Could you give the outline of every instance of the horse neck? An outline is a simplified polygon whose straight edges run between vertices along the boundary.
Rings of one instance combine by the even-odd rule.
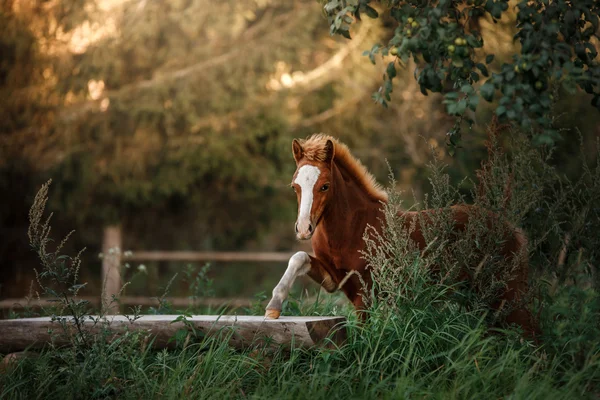
[[[334,193],[324,213],[322,222],[324,229],[323,233],[327,236],[336,238],[344,242],[349,235],[355,236],[358,229],[364,229],[364,226],[356,226],[357,221],[355,217],[357,213],[375,216],[380,212],[381,205],[379,200],[373,199],[366,189],[359,183],[358,179],[343,168],[334,163],[332,167],[332,172]],[[365,221],[372,224],[377,221],[369,221],[377,218],[366,218]],[[362,230],[359,235],[362,240]]]

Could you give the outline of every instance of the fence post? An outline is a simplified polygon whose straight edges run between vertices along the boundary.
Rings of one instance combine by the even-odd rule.
[[[122,236],[121,227],[117,225],[109,225],[104,227],[102,249],[103,254],[102,269],[102,301],[101,305],[108,315],[118,313],[118,304],[112,302],[113,295],[117,296],[121,288],[121,281],[120,270],[122,251]]]

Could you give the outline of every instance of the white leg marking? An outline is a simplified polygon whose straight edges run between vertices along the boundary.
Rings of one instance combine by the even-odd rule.
[[[301,251],[296,253],[290,258],[287,269],[279,282],[272,292],[272,298],[266,308],[267,310],[267,314],[269,314],[268,310],[272,310],[281,311],[282,303],[288,296],[291,288],[296,278],[305,274],[310,270],[310,258],[306,252]],[[278,314],[274,317],[277,318]]]
[[[313,200],[313,188],[318,179],[320,172],[319,168],[311,165],[304,165],[299,170],[296,178],[294,182],[300,186],[301,192],[301,200],[300,209],[297,221],[298,225],[298,229],[302,232],[307,230],[310,223],[310,216]]]

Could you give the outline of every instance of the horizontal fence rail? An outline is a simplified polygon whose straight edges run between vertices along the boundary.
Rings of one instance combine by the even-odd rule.
[[[113,255],[104,259],[102,273],[102,280],[105,284],[104,294],[108,305],[113,295],[117,295],[122,287],[121,278],[118,272],[122,263],[133,261],[171,261],[194,262],[251,262],[274,263],[287,263],[294,252],[230,252],[196,251],[130,251],[123,253],[108,253]],[[237,307],[250,307],[256,299],[246,298],[206,298],[170,297],[165,299],[174,307],[204,306],[217,307],[224,306]],[[0,300],[0,309],[22,309],[26,307],[38,307],[54,305],[46,299],[29,299],[24,298],[9,298]],[[122,296],[118,299],[121,305],[159,306],[158,300],[153,297],[133,296]],[[101,297],[82,296],[78,299],[86,300],[95,305],[100,305]],[[107,253],[111,247],[120,247],[120,237],[110,246],[105,243],[104,249]],[[109,310],[110,314],[117,310]]]
[[[248,307],[255,303],[256,299],[246,298],[200,298],[178,297],[167,297],[162,300],[167,302],[172,306],[177,307],[200,306],[218,307],[222,306],[239,307]],[[56,302],[52,302],[45,298],[36,299],[18,298],[9,298],[0,301],[0,309],[22,309],[26,307],[40,307],[44,306],[49,307],[57,304]],[[134,296],[122,296],[118,298],[121,305],[159,306],[159,302],[157,297]],[[100,305],[100,296],[78,296],[77,299],[89,301],[92,305]]]
[[[132,254],[123,257],[123,260],[142,261],[181,261],[200,262],[204,261],[225,262],[288,262],[290,258],[294,253],[292,252],[212,252],[208,251],[204,252],[192,251],[132,251]]]

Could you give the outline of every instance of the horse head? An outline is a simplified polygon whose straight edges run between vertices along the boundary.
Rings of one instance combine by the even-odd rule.
[[[297,195],[298,207],[298,215],[295,227],[297,238],[301,240],[307,240],[311,238],[320,221],[326,207],[333,194],[332,164],[335,154],[334,143],[328,139],[320,149],[310,149],[312,157],[306,157],[306,152],[300,141],[294,139],[292,149],[297,168],[294,174],[291,185]]]

